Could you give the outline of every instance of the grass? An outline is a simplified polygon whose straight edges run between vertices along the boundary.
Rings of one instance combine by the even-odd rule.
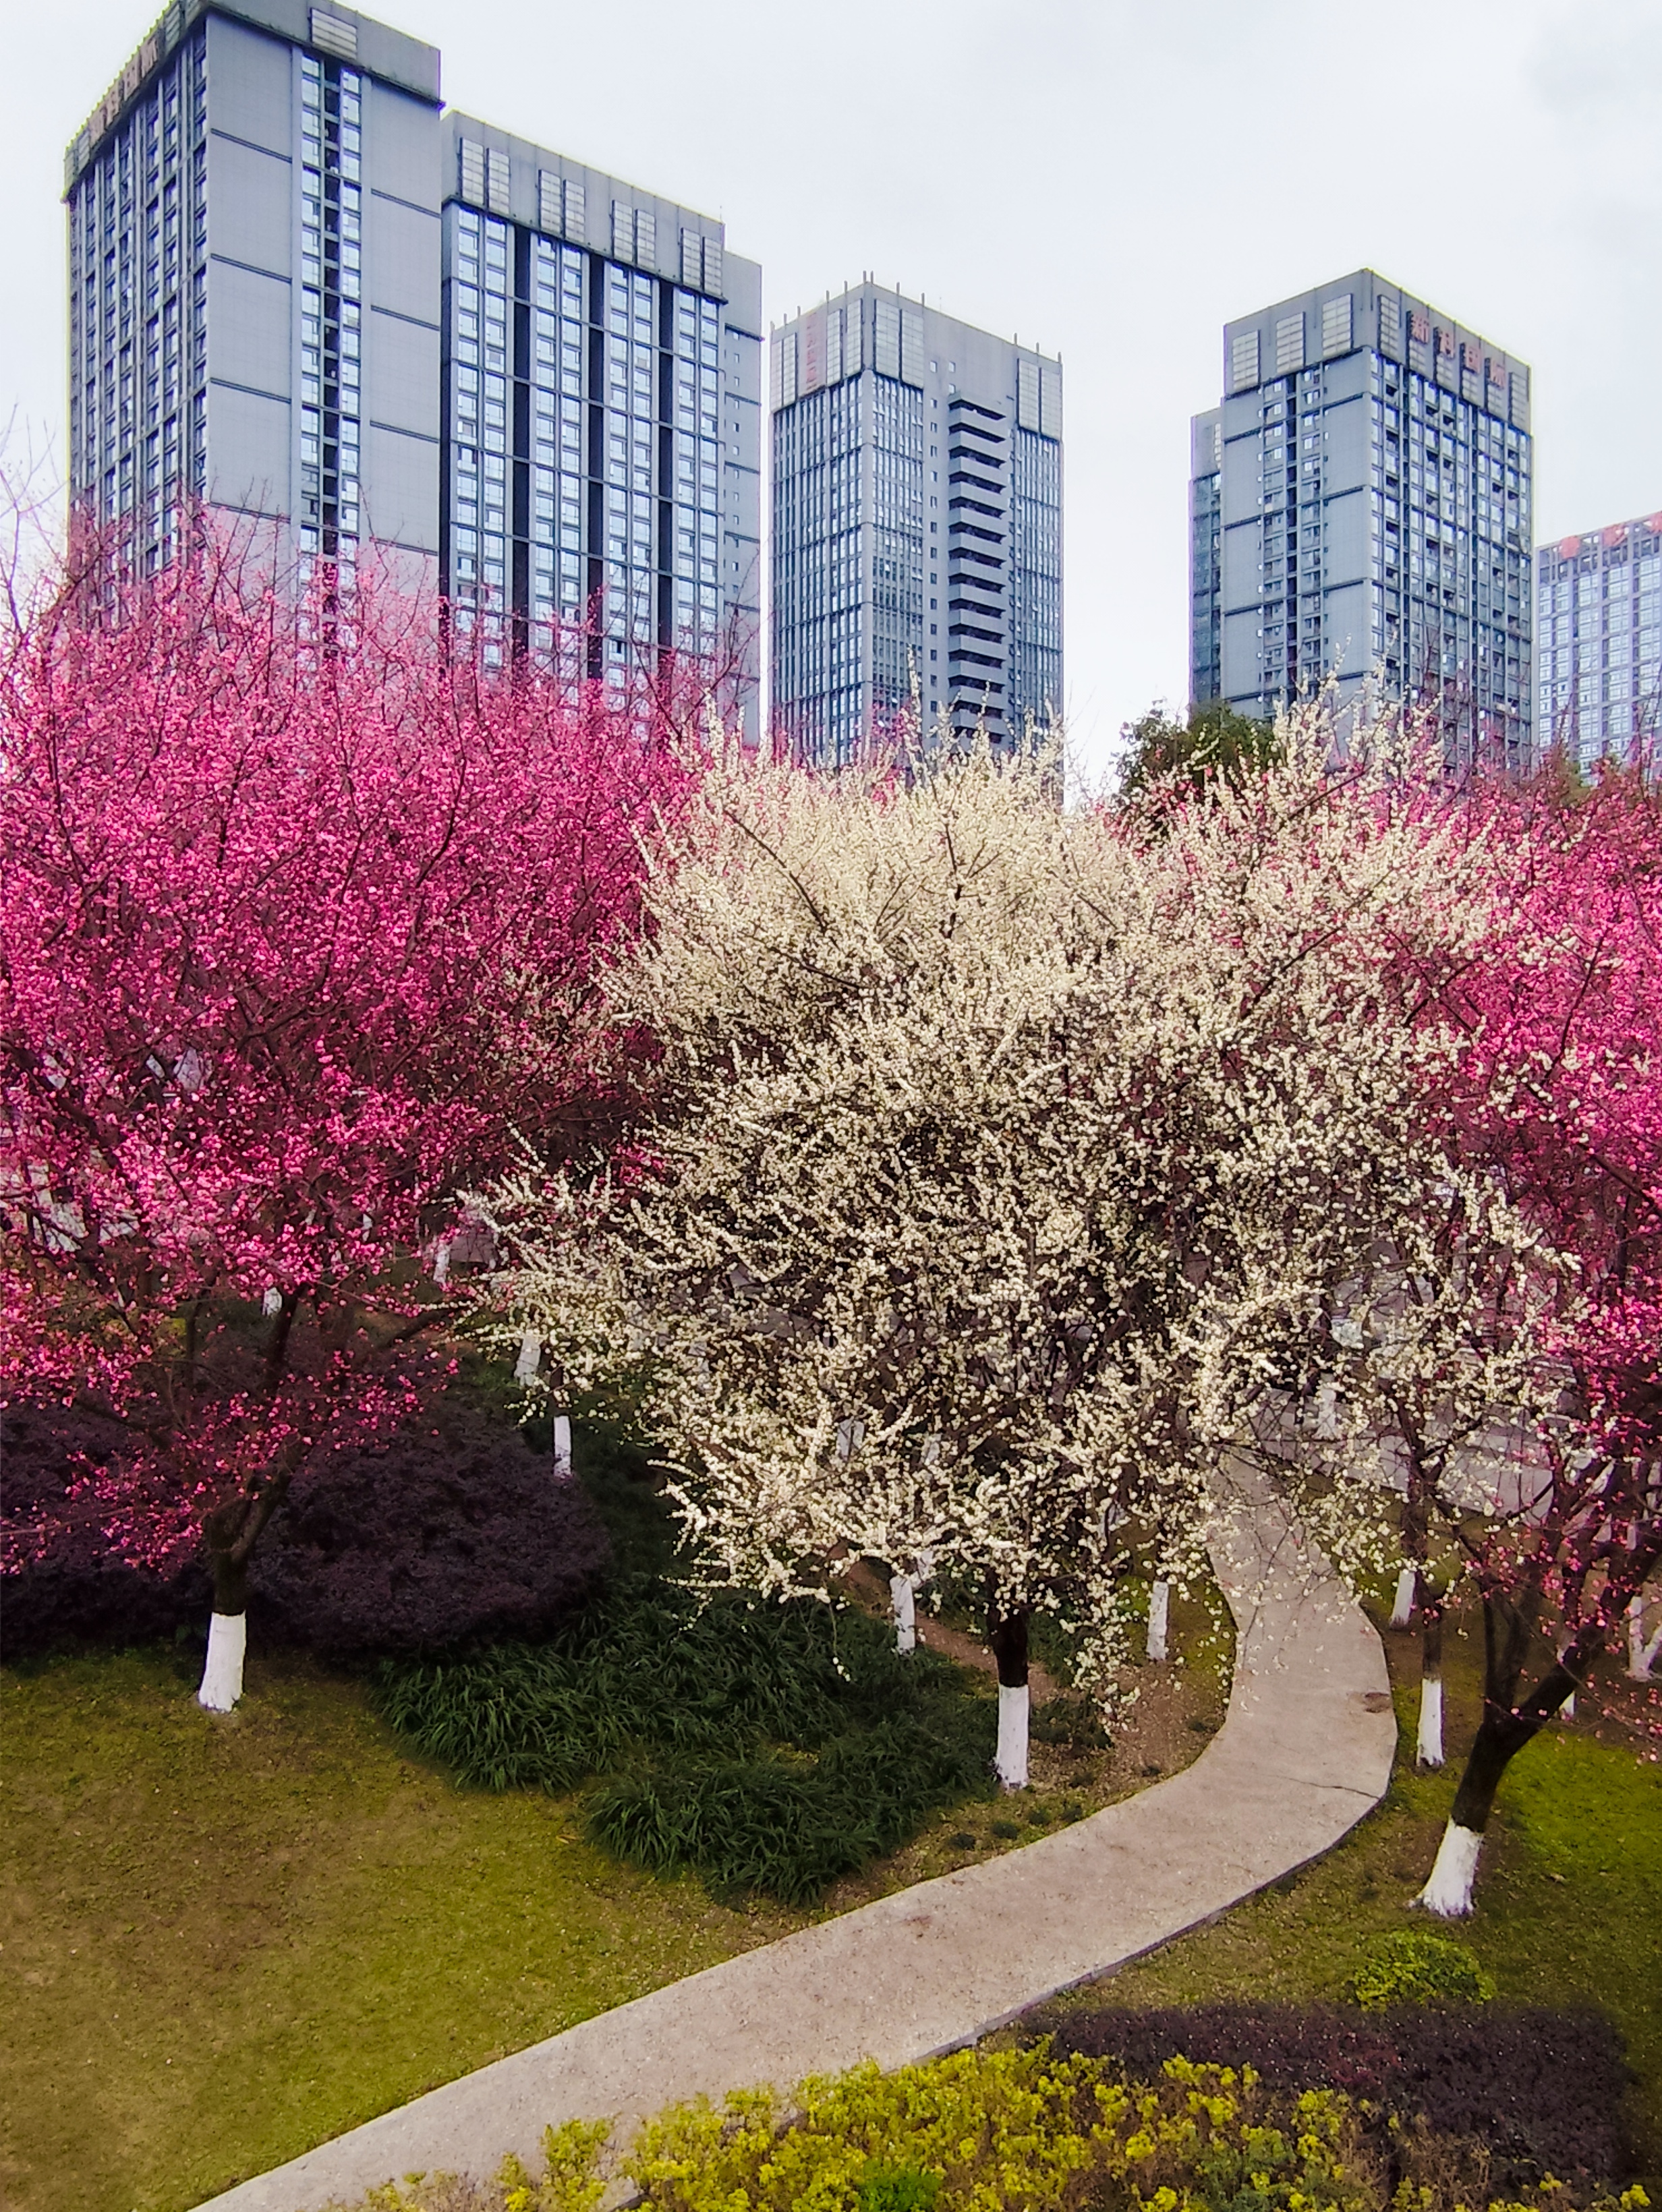
[[[0,1995],[6,2095],[0,2106],[0,2201],[28,2212],[175,2212],[431,2087],[591,2015],[800,1927],[815,1915],[757,1903],[736,1910],[686,1876],[662,1879],[618,1863],[585,1839],[578,1801],[539,1790],[458,1791],[375,1714],[365,1685],[289,1656],[251,1656],[245,1705],[221,1720],[198,1711],[187,1656],[156,1650],[67,1657],[0,1674]],[[1041,1743],[1019,1820],[989,1820],[989,1806],[943,1810],[910,1843],[839,1881],[825,1910],[843,1910],[983,1855],[995,1855],[1133,1787],[1151,1714],[1180,1732],[1182,1757],[1199,1751],[1182,1700],[1148,1698],[1113,1753]],[[661,1570],[668,1552],[663,1513],[623,1423],[600,1419],[578,1431],[579,1465],[614,1538],[620,1571],[634,1577]],[[1208,1727],[1222,1696],[1209,1662],[1200,1668]]]
[[[1662,2201],[1662,1767],[1649,1762],[1632,1737],[1585,1711],[1580,1722],[1546,1731],[1515,1760],[1504,1782],[1478,1877],[1475,1914],[1452,1931],[1475,1953],[1505,2003],[1555,2006],[1592,2004],[1609,2013],[1624,2036],[1636,2075],[1629,2121],[1653,2203]],[[1440,1775],[1417,1776],[1412,1765],[1417,1684],[1413,1638],[1387,1634],[1399,1724],[1398,1769],[1385,1801],[1335,1850],[1208,1926],[1179,1939],[1065,2003],[1139,2007],[1247,1998],[1339,2001],[1371,1941],[1385,1931],[1428,1924],[1408,1904],[1428,1873],[1480,1709],[1479,1646],[1473,1622],[1463,1622],[1446,1654],[1450,1764]],[[1616,1681],[1611,1668],[1608,1702],[1636,1707],[1643,1695]]]
[[[0,2199],[36,2212],[173,2212],[459,2074],[801,1924],[801,1916],[718,1906],[691,1881],[661,1881],[617,1865],[582,1839],[569,1800],[462,1794],[404,1754],[356,1686],[292,1662],[251,1662],[249,1697],[236,1716],[210,1723],[165,1654],[73,1658],[0,1677],[0,1733],[6,1747],[0,1817],[5,1902],[0,1946],[7,2082],[0,2146]]]

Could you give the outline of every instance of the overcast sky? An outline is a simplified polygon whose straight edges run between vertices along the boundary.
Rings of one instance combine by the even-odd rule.
[[[1186,691],[1188,416],[1220,397],[1223,320],[1367,264],[1533,365],[1539,535],[1549,538],[1662,508],[1662,0],[614,0],[604,8],[542,0],[392,0],[374,11],[441,48],[446,98],[503,126],[726,220],[732,249],[762,261],[767,313],[782,317],[869,271],[966,319],[1062,353],[1066,380],[1066,656],[1068,717],[1085,763],[1105,761],[1123,720]],[[9,10],[0,131],[0,399],[15,406],[8,461],[26,444],[62,463],[64,422],[62,149],[158,11],[139,0],[59,0]]]

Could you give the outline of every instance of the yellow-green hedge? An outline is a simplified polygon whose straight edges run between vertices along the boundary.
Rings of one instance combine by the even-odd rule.
[[[734,2092],[718,2107],[703,2100],[671,2108],[644,2124],[630,2149],[608,2166],[606,2124],[570,2123],[546,2132],[545,2171],[536,2178],[511,2156],[490,2185],[417,2174],[371,2192],[352,2212],[594,2212],[617,2178],[652,2212],[1446,2212],[1482,2207],[1482,2194],[1460,2195],[1458,2162],[1397,2160],[1410,2174],[1394,2188],[1347,2097],[1324,2089],[1272,2100],[1252,2072],[1169,2061],[1158,2084],[1128,2087],[1088,2057],[1058,2057],[1044,2045],[1019,2051],[967,2051],[885,2075],[872,2063],[840,2076],[809,2078],[788,2100],[769,2088]],[[1549,2180],[1533,2204],[1491,2203],[1488,2212],[1542,2212],[1567,2194]],[[1590,2212],[1646,2212],[1643,2191],[1596,2200]]]

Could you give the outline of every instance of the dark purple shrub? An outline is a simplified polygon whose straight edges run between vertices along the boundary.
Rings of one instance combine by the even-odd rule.
[[[609,1540],[587,1495],[573,1480],[556,1481],[551,1461],[533,1452],[519,1434],[468,1410],[440,1408],[435,1428],[399,1437],[385,1449],[344,1454],[323,1474],[296,1481],[263,1556],[256,1553],[251,1589],[266,1632],[334,1657],[371,1653],[413,1657],[470,1642],[543,1636],[569,1614],[593,1589],[610,1557]]]
[[[338,1658],[371,1653],[415,1656],[475,1640],[541,1635],[569,1615],[591,1589],[609,1559],[609,1542],[587,1496],[576,1484],[556,1482],[549,1459],[533,1451],[517,1431],[461,1405],[441,1407],[422,1431],[406,1431],[381,1449],[343,1455],[324,1472],[300,1478],[254,1559],[249,1607],[259,1633]],[[0,1554],[0,1636],[8,1659],[78,1643],[129,1644],[206,1628],[210,1584],[190,1544],[163,1565],[130,1565],[106,1530],[107,1509],[92,1495],[66,1498],[82,1476],[120,1456],[124,1438],[114,1425],[59,1409],[9,1407],[0,1426],[0,1504],[4,1515],[4,1549]],[[52,1536],[40,1540],[33,1516],[51,1505]]]
[[[1053,2033],[1058,2049],[1113,2061],[1132,2079],[1152,2079],[1168,2057],[1256,2069],[1269,2090],[1334,2087],[1411,2126],[1484,2146],[1498,2186],[1525,2187],[1544,2174],[1610,2182],[1628,2170],[1621,2107],[1629,2078],[1619,2036],[1610,2021],[1596,2013],[1408,2006],[1373,2012],[1285,2003],[1222,2002],[1185,2008],[1070,2010],[1031,2015],[1028,2027]]]

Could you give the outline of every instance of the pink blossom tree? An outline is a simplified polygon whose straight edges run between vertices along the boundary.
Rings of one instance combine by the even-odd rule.
[[[11,617],[0,640],[0,1403],[55,1399],[118,1421],[131,1444],[119,1471],[96,1476],[109,1542],[149,1560],[204,1546],[215,1588],[203,1705],[225,1710],[240,1693],[249,1558],[297,1472],[405,1419],[444,1378],[449,1298],[423,1273],[417,1253],[454,1224],[460,1194],[503,1165],[522,1135],[555,1153],[608,1110],[619,1062],[591,988],[598,956],[635,925],[642,853],[685,784],[677,752],[588,687],[562,689],[524,668],[498,675],[444,651],[418,611],[393,605],[295,609],[201,560],[110,599],[69,584]]]
[[[1498,856],[1496,915],[1481,956],[1450,980],[1440,998],[1471,1038],[1459,1080],[1438,1106],[1454,1145],[1561,1258],[1546,1351],[1551,1400],[1475,1519],[1446,1492],[1439,1498],[1446,1522],[1466,1550],[1484,1613],[1484,1707],[1422,1903],[1445,1916],[1467,1912],[1482,1837],[1507,1765],[1585,1684],[1591,1664],[1621,1636],[1631,1606],[1662,1559],[1662,795],[1635,774],[1611,773],[1582,793],[1551,767],[1525,789],[1501,786],[1479,795],[1474,815]],[[1532,1667],[1543,1632],[1556,1656]]]

